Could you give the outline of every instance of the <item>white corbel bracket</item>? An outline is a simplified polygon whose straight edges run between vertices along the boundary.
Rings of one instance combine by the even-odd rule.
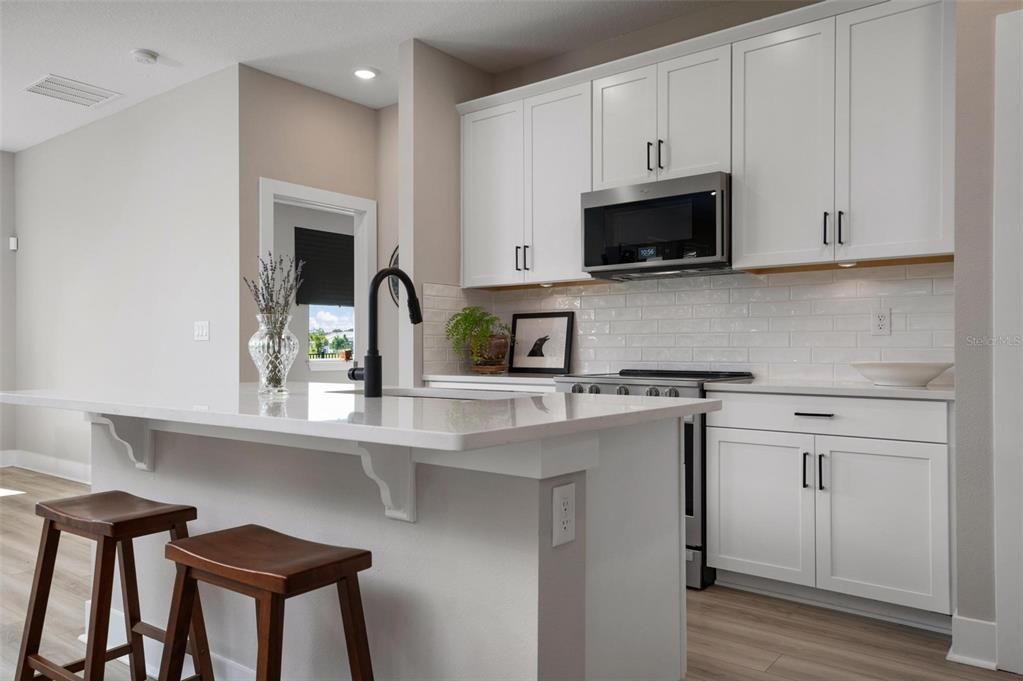
[[[364,472],[377,484],[387,518],[409,522],[416,522],[415,469],[411,448],[383,445],[360,443],[360,455]]]
[[[128,457],[137,469],[152,472],[154,468],[153,432],[150,427],[148,420],[129,417],[91,413],[85,413],[85,420],[91,423],[94,428],[104,428],[111,438],[122,445],[125,449]]]

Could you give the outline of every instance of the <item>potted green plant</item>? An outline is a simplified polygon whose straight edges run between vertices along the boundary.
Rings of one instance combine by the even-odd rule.
[[[477,306],[464,307],[449,319],[445,328],[446,335],[456,352],[461,353],[467,352],[474,372],[484,374],[501,373],[505,370],[511,335],[511,329],[496,316]]]

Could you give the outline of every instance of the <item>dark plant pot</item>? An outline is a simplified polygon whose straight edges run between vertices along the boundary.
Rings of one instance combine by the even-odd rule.
[[[492,335],[489,340],[489,347],[480,360],[472,363],[472,372],[483,374],[503,373],[505,371],[510,343],[509,337],[505,335]]]

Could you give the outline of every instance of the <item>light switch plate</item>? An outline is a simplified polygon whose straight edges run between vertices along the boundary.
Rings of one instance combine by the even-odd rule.
[[[574,541],[575,537],[576,512],[575,505],[575,483],[571,483],[553,488],[553,502],[552,506],[553,520],[552,546],[554,547]]]
[[[209,341],[210,337],[210,326],[209,321],[194,321],[194,341],[201,342]]]

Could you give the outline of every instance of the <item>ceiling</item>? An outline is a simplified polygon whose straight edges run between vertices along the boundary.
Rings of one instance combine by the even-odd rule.
[[[377,109],[397,101],[398,44],[416,37],[487,72],[498,73],[728,0],[505,0],[435,1],[339,0],[330,2],[172,1],[137,0],[133,2],[1,0],[0,15],[0,150],[18,151],[233,64],[241,63]],[[50,73],[85,82],[121,93],[120,97],[91,109],[25,92],[27,86]],[[128,54],[134,48],[148,48],[162,55],[156,65],[138,64]],[[374,66],[381,74],[373,82],[358,81],[351,72],[358,65]]]

